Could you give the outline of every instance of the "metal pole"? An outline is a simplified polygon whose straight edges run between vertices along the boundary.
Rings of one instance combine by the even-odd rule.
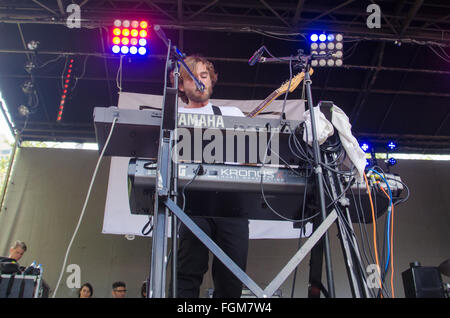
[[[312,99],[311,84],[312,83],[309,72],[310,70],[310,66],[308,62],[305,73],[306,92],[308,104],[310,112],[312,133],[313,137],[314,168],[316,176],[316,180],[318,185],[319,193],[319,197],[321,212],[322,221],[325,221],[327,214],[326,209],[324,188],[323,181],[323,174],[321,165],[321,161],[319,144],[317,138],[317,134],[315,122],[314,108]],[[331,257],[329,241],[328,232],[326,232],[323,239],[324,241],[324,247],[326,271],[327,277],[328,291],[330,298],[335,298],[334,278],[333,280]]]

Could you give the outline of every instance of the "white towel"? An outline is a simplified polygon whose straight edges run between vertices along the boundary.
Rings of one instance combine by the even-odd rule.
[[[321,111],[319,106],[314,107],[315,120],[316,124],[317,138],[320,145],[326,141],[328,137],[332,136],[334,132],[334,127],[337,130],[342,144],[346,152],[347,156],[344,161],[344,165],[350,168],[354,165],[358,171],[357,178],[357,182],[363,182],[363,176],[366,163],[366,157],[364,151],[361,149],[357,140],[352,134],[351,129],[351,125],[349,119],[343,111],[338,106],[334,105],[331,109],[332,117],[332,123],[329,122]],[[309,110],[306,110],[304,114],[306,129],[303,135],[303,140],[312,146],[312,135],[311,120]]]
[[[317,138],[320,145],[326,141],[328,137],[332,136],[334,133],[333,125],[327,120],[325,116],[320,110],[320,106],[314,106],[315,124],[317,134]],[[303,135],[303,140],[312,146],[313,135],[312,137],[311,119],[309,110],[304,112],[304,117],[306,128]]]
[[[332,110],[332,123],[338,132],[342,144],[347,154],[347,158],[344,162],[345,165],[350,168],[352,163],[356,168],[358,172],[357,179],[358,182],[363,182],[363,177],[364,171],[366,164],[366,156],[363,150],[361,149],[357,140],[352,134],[351,129],[351,125],[349,119],[343,111],[337,106],[333,104]],[[351,163],[347,160],[348,158],[351,162]]]

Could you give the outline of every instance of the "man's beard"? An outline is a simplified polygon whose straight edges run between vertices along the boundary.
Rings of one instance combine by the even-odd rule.
[[[213,91],[212,87],[209,87],[205,89],[204,93],[203,93],[200,95],[198,90],[187,90],[186,89],[185,94],[189,101],[192,101],[197,103],[201,103],[207,101],[208,101],[211,96]]]

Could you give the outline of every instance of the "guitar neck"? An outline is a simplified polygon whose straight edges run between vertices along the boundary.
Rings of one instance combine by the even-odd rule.
[[[280,95],[278,92],[278,90],[275,90],[259,105],[248,114],[247,117],[253,118],[254,117],[260,113],[263,110],[275,99]]]

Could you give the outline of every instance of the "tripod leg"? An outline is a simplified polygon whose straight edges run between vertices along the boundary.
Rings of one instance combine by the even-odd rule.
[[[320,298],[320,293],[322,282],[321,284],[323,261],[323,255],[324,251],[323,246],[323,240],[320,240],[316,246],[311,250],[310,263],[309,262],[310,268],[309,275],[308,294],[308,298]],[[316,224],[313,225],[316,227]]]
[[[166,254],[167,246],[167,220],[168,210],[164,205],[159,198],[156,198],[157,202],[155,205],[156,209],[154,218],[155,222],[152,241],[152,253],[150,279],[150,298],[165,298],[165,292]]]

